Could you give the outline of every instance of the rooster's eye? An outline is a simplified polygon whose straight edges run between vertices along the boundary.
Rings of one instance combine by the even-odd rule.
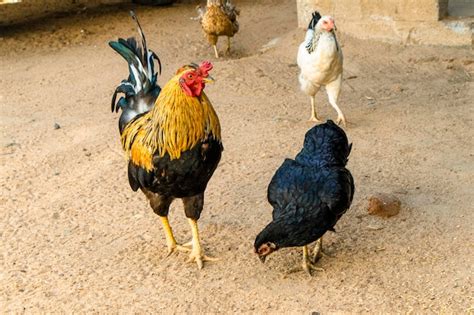
[[[192,74],[188,74],[188,78],[191,79],[193,79],[193,75]]]

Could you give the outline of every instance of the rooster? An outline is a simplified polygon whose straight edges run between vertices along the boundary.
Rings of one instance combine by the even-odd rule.
[[[230,53],[231,43],[230,38],[234,36],[239,30],[239,24],[236,17],[240,14],[240,11],[232,4],[230,0],[207,0],[207,4],[206,9],[198,5],[197,10],[199,15],[197,19],[199,20],[210,44],[213,46],[216,58],[219,58],[217,47],[218,36],[227,36],[227,53]]]
[[[317,11],[312,14],[312,18],[309,24],[304,41],[299,46],[297,57],[297,63],[300,69],[299,82],[302,91],[310,96],[312,109],[310,120],[319,123],[321,122],[317,114],[315,103],[315,97],[321,86],[325,86],[329,102],[337,112],[338,116],[336,122],[345,126],[346,122],[345,116],[338,106],[337,103],[341,88],[342,82],[343,60],[342,51],[335,34],[336,27],[332,16],[321,16]]]
[[[334,226],[350,206],[353,198],[354,190],[354,182],[350,171],[345,168],[352,145],[348,143],[347,137],[343,130],[330,120],[328,122],[314,127],[306,133],[303,148],[294,160],[286,159],[274,175],[268,187],[268,200],[273,208],[273,219],[257,236],[254,245],[254,249],[262,262],[271,253],[281,248],[299,246],[303,247],[303,269],[310,273],[321,268],[315,267],[313,261],[318,258],[322,249],[322,236],[328,231],[334,231]],[[307,244],[317,240],[313,256],[310,260]]]
[[[221,140],[221,129],[218,117],[210,101],[203,90],[206,84],[214,81],[208,72],[214,68],[210,62],[204,62],[199,65],[193,64],[182,66],[161,90],[156,84],[157,75],[153,70],[154,53],[146,49],[144,36],[141,36],[144,48],[143,55],[133,40],[113,42],[109,44],[129,62],[130,76],[117,89],[113,97],[113,103],[118,92],[126,93],[115,106],[123,110],[120,119],[121,143],[128,159],[128,180],[133,191],[141,190],[147,198],[154,212],[160,217],[164,229],[169,255],[177,250],[191,252],[188,260],[196,262],[199,269],[203,268],[203,262],[217,259],[205,256],[201,247],[197,221],[200,217],[204,202],[204,191],[220,160],[223,148]],[[171,202],[177,198],[182,199],[186,216],[192,229],[192,241],[183,245],[178,245],[168,220],[168,214]]]

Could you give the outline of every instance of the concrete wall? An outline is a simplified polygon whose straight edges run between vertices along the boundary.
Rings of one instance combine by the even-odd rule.
[[[15,3],[4,3],[0,0],[0,26],[5,25],[22,22],[59,12],[64,12],[85,7],[93,7],[105,4],[113,4],[125,2],[131,2],[131,0],[21,0],[21,2]]]
[[[339,30],[352,36],[364,39],[376,39],[384,41],[406,44],[451,45],[472,45],[473,37],[472,29],[473,20],[460,21],[442,20],[448,14],[448,0],[313,0],[297,0],[298,20],[299,27],[307,27],[312,11],[319,10],[322,15],[332,15]]]

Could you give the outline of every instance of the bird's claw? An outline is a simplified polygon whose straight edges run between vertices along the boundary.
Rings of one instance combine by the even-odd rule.
[[[205,255],[201,253],[194,253],[192,252],[189,257],[188,261],[187,262],[189,263],[196,262],[197,266],[200,271],[203,267],[203,262],[208,261],[217,261],[220,259],[218,258],[210,257]]]
[[[313,256],[313,260],[315,263],[319,261],[322,257],[333,258],[335,257],[328,254],[321,249],[321,250],[314,255]]]
[[[323,123],[323,121],[319,119],[319,118],[315,116],[311,116],[309,120],[307,121],[313,122],[318,124]]]
[[[189,241],[183,244],[181,244],[182,247],[186,247],[187,249],[191,249],[193,244],[192,240],[190,241]]]
[[[325,272],[325,269],[320,267],[316,267],[312,262],[308,261],[306,261],[302,266],[303,270],[307,272],[311,277],[313,269],[315,271]]]
[[[190,246],[190,243],[186,243],[181,245],[176,244],[170,245],[168,247],[167,257],[168,257],[173,253],[176,251],[189,252],[192,250],[189,246]]]
[[[313,270],[316,271],[325,272],[325,269],[318,267],[317,267],[312,263],[310,261],[306,261],[308,262],[303,263],[301,267],[296,267],[291,269],[286,273],[288,274],[304,271],[311,276],[312,276],[312,272]]]
[[[345,128],[346,126],[346,120],[344,116],[338,116],[337,120],[336,121],[337,124],[340,125],[342,124]]]

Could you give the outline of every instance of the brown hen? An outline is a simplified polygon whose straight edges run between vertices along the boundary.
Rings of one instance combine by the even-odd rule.
[[[239,31],[239,24],[237,20],[237,17],[240,13],[238,9],[228,0],[207,0],[207,5],[205,9],[201,6],[196,7],[199,14],[198,18],[209,42],[214,48],[216,58],[219,58],[217,47],[218,36],[227,36],[228,40],[227,51],[229,53],[231,44],[230,39],[232,37]]]

